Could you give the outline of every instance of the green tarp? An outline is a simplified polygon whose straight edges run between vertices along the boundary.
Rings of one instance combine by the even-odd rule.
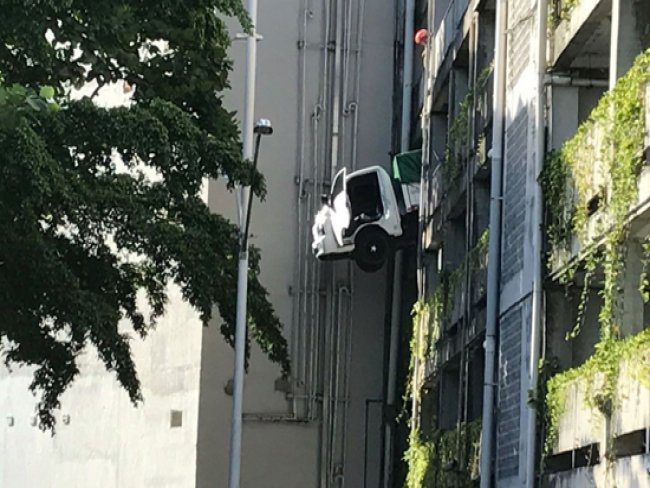
[[[422,151],[421,149],[398,154],[394,157],[392,167],[392,174],[393,178],[403,184],[419,183],[421,174],[421,161]]]

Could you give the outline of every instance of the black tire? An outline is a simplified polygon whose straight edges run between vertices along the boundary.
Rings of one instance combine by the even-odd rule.
[[[354,258],[360,269],[366,272],[376,272],[382,267],[389,257],[391,250],[391,243],[389,237],[383,230],[376,226],[368,226],[360,231],[355,238]]]

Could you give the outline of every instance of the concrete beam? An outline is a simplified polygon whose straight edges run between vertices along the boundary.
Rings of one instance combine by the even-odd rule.
[[[589,42],[604,22],[609,22],[608,17],[611,11],[611,0],[581,0],[572,10],[568,19],[561,22],[554,32],[552,38],[550,54],[550,65],[557,68],[566,68],[570,67],[574,59],[581,55],[585,47],[593,44]]]

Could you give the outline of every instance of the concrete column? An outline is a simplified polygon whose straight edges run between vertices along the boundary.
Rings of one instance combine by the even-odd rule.
[[[468,68],[464,67],[460,68],[454,68],[453,70],[454,74],[453,78],[454,88],[453,96],[454,94],[454,109],[455,111],[454,116],[458,116],[458,109],[460,103],[467,93],[469,84]]]
[[[474,211],[475,226],[474,230],[478,237],[482,232],[482,230],[488,227],[489,219],[489,207],[490,191],[488,182],[476,182],[474,188],[474,196],[475,200]]]
[[[441,158],[444,157],[444,153],[445,149],[447,132],[447,113],[435,113],[431,115],[431,132],[430,136],[432,149],[435,153],[435,155],[432,154],[432,166],[434,162],[436,155]]]
[[[579,121],[579,88],[575,87],[567,87],[553,86],[552,91],[551,124],[551,144],[553,149],[558,149],[567,139],[575,134]]]
[[[609,80],[610,90],[615,84],[617,79],[623,75],[632,65],[635,58],[642,50],[642,43],[641,38],[637,29],[637,16],[641,14],[643,10],[648,8],[647,2],[638,2],[635,0],[612,0],[612,14],[610,52],[610,65]]]
[[[621,298],[622,306],[621,333],[625,336],[634,334],[643,330],[644,322],[644,304],[642,296],[639,290],[639,279],[642,263],[642,248],[640,243],[635,239],[630,239],[628,243],[628,254],[626,258],[625,273],[623,278]]]
[[[561,289],[550,289],[546,291],[547,305],[547,339],[546,353],[549,360],[553,357],[557,357],[559,368],[564,369],[571,367],[573,362],[572,355],[572,344],[566,340],[566,333],[572,328],[575,323],[576,318],[575,309],[575,300],[566,296],[565,290]]]
[[[494,58],[495,30],[495,20],[494,11],[487,10],[479,14],[478,46],[479,65],[486,65]]]

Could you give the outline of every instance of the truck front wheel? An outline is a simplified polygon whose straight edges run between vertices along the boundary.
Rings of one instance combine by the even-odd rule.
[[[381,229],[375,226],[370,226],[361,230],[355,239],[354,258],[360,269],[367,272],[375,272],[379,270],[387,260],[391,250],[390,240],[387,234]]]

